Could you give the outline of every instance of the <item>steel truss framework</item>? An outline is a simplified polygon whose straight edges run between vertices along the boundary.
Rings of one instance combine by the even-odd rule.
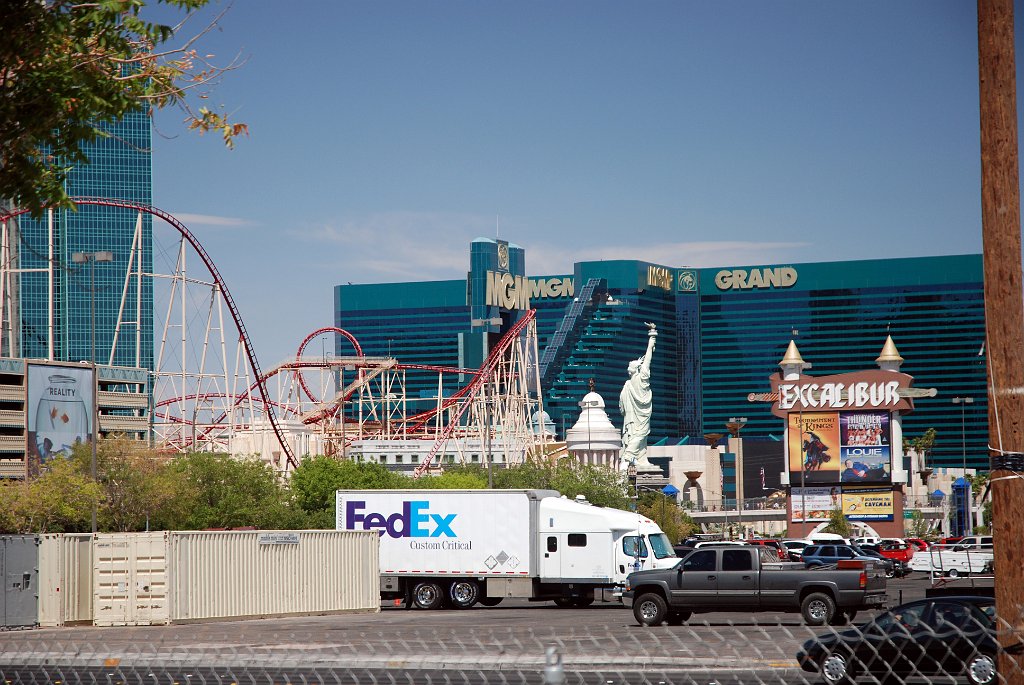
[[[76,204],[115,207],[138,213],[109,360],[114,361],[120,344],[139,351],[141,336],[154,335],[152,437],[157,444],[176,451],[205,450],[239,455],[257,453],[283,472],[296,467],[300,456],[319,453],[344,457],[354,448],[373,440],[426,441],[433,445],[415,474],[426,473],[438,453],[455,454],[465,462],[470,445],[481,445],[510,464],[544,452],[543,433],[533,431],[532,416],[542,410],[535,320],[531,310],[499,341],[480,370],[401,364],[397,359],[365,356],[357,340],[346,331],[332,327],[319,328],[302,339],[296,355],[263,373],[239,310],[213,260],[192,232],[172,215],[154,207],[128,201],[74,197]],[[15,210],[0,217],[0,333],[13,337],[20,324],[11,305],[22,269],[18,268],[16,219],[26,210]],[[142,217],[145,213],[162,220],[171,230],[173,248],[166,250],[166,268],[143,269],[145,242]],[[412,411],[405,390],[406,371],[437,372],[439,393],[430,409]],[[308,344],[322,334],[344,336],[354,349],[350,356],[307,355]],[[154,292],[154,331],[142,331],[141,292],[148,279]],[[448,397],[441,390],[449,373],[470,380]],[[55,270],[64,268],[55,255],[51,231],[47,272],[52,283]],[[48,305],[52,329],[56,302],[51,295]],[[15,349],[9,338],[3,349]],[[135,301],[135,312],[125,305]]]

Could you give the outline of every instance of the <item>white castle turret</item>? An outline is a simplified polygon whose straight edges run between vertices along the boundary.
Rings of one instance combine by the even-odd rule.
[[[595,392],[591,380],[591,389],[580,403],[581,413],[575,425],[566,432],[566,444],[570,457],[584,464],[599,465],[618,470],[621,447],[621,435],[618,429],[613,426],[605,411],[605,403],[601,395]]]

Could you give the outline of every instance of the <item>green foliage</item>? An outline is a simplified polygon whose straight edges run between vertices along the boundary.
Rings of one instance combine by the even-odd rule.
[[[297,509],[305,517],[305,528],[331,529],[335,527],[336,490],[391,489],[411,487],[416,481],[391,471],[381,464],[367,462],[343,461],[323,456],[304,459],[291,475],[290,486]]]
[[[526,489],[554,489],[571,499],[582,494],[588,501],[595,505],[623,509],[630,509],[630,501],[626,494],[626,485],[624,479],[620,474],[607,469],[561,461],[553,465],[537,463],[526,463],[504,469],[496,469],[493,475],[495,488]]]
[[[905,435],[903,438],[903,448],[905,453],[912,449],[918,454],[925,455],[932,450],[936,441],[937,431],[933,428],[928,428],[922,435],[912,439]]]
[[[918,510],[911,511],[911,517],[906,527],[911,537],[923,538],[929,532],[929,523],[922,513]]]
[[[102,506],[103,498],[101,489],[93,483],[87,471],[83,472],[75,461],[67,459],[55,459],[48,464],[38,478],[29,481],[9,484],[2,488],[3,493],[0,497],[7,511],[1,519],[5,532],[29,533],[87,532],[91,530],[92,507],[94,502]]]
[[[655,521],[672,542],[680,541],[699,531],[700,528],[685,510],[677,504],[673,498],[660,493],[641,492],[637,508],[639,513]]]
[[[92,4],[67,0],[5,0],[0,17],[0,152],[0,198],[10,198],[37,215],[51,202],[70,207],[64,184],[70,165],[88,162],[82,144],[107,135],[103,127],[140,108],[148,113],[171,106],[182,111],[189,129],[220,133],[229,148],[237,136],[248,133],[245,125],[230,122],[227,116],[204,107],[195,110],[190,102],[207,98],[210,83],[238,64],[216,67],[192,43],[198,36],[184,37],[179,46],[171,44],[177,28],[148,21],[142,16],[146,9],[146,0],[106,0]],[[155,0],[188,13],[208,5],[210,0]]]
[[[182,481],[175,508],[163,511],[157,516],[159,528],[175,530],[200,530],[210,528],[226,528],[253,527],[271,529],[304,527],[305,518],[289,506],[289,491],[278,483],[276,475],[269,465],[259,460],[239,460],[223,455],[192,453],[174,459],[169,470]]]
[[[840,508],[836,508],[831,511],[829,523],[823,528],[821,532],[837,534],[848,538],[852,533],[852,529],[842,512]]]

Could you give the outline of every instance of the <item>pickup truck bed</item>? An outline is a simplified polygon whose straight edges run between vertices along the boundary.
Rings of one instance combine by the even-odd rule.
[[[631,573],[623,597],[631,603],[636,620],[642,625],[679,624],[687,620],[693,613],[733,611],[748,613],[759,611],[800,612],[808,625],[840,624],[852,619],[859,609],[880,608],[886,600],[886,581],[884,573],[871,562],[848,562],[816,569],[805,569],[803,564],[766,560],[758,548],[733,546],[728,548],[698,549],[686,556],[674,568]]]

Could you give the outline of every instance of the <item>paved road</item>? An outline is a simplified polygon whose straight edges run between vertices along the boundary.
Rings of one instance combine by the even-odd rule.
[[[552,604],[508,600],[498,607],[428,612],[383,605],[380,613],[284,618],[167,626],[37,629],[0,633],[0,675],[10,682],[196,683],[401,682],[542,682],[547,647],[557,647],[570,683],[779,683],[805,680],[792,658],[802,641],[822,630],[807,628],[797,614],[714,613],[695,616],[686,626],[650,628],[637,627],[630,611],[618,604],[599,604],[586,609],[555,609]],[[890,603],[922,597],[928,581],[924,577],[890,582]]]

